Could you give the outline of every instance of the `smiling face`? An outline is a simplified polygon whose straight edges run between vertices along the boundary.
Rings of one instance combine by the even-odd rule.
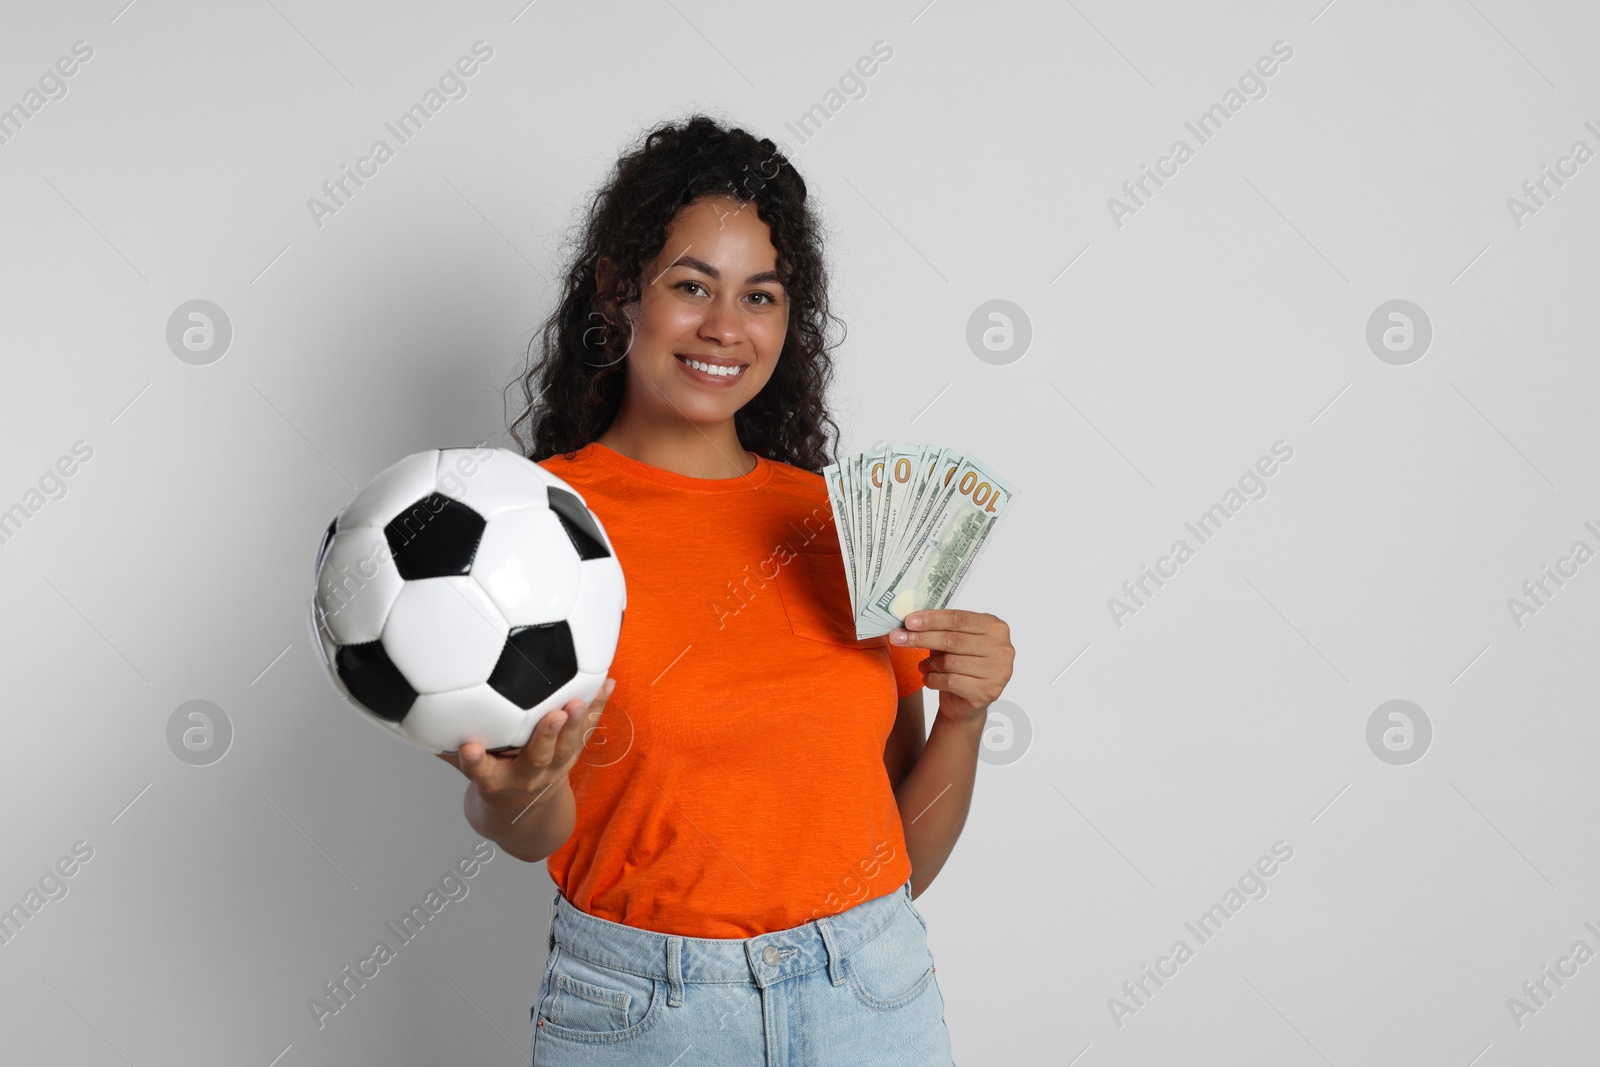
[[[617,423],[636,427],[642,424],[681,429],[686,420],[723,438],[732,433],[733,415],[760,392],[771,377],[784,344],[789,316],[788,296],[776,273],[777,252],[753,204],[722,196],[703,198],[682,209],[669,227],[661,254],[645,269],[639,305],[627,309],[635,327],[627,358],[627,384]]]

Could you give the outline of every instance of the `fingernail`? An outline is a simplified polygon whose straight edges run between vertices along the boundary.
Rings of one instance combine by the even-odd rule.
[[[905,645],[909,639],[909,634],[901,630],[896,630],[891,632],[890,639],[891,643],[898,645]]]
[[[608,696],[614,689],[616,684],[615,679],[608,678],[605,684],[602,692],[602,696]]]
[[[905,621],[908,628],[915,629],[921,627],[923,620],[920,616],[913,615],[908,617]]]

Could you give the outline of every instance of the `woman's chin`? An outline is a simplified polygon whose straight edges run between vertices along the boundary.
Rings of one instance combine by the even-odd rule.
[[[719,395],[709,396],[703,391],[692,386],[669,391],[666,395],[671,402],[667,408],[668,412],[700,424],[719,424],[731,419],[743,405],[742,389],[739,396],[735,396],[732,391]]]

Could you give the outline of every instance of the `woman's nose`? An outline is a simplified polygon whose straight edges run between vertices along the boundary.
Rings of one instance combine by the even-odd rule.
[[[702,336],[715,339],[724,347],[730,347],[742,339],[744,330],[741,312],[736,307],[719,304],[715,304],[708,308],[700,330]]]

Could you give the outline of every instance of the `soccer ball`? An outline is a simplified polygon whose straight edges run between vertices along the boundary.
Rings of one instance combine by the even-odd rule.
[[[623,574],[603,526],[569,484],[510,450],[481,448],[428,450],[408,456],[381,472],[332,520],[316,554],[316,586],[309,611],[313,641],[337,691],[373,722],[430,752],[456,752],[465,741],[481,742],[490,751],[522,746],[544,714],[579,696],[587,703],[598,693],[613,659],[626,600]]]

